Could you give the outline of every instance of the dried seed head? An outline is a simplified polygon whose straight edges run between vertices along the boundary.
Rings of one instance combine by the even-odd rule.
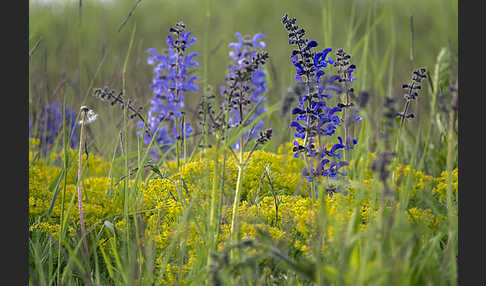
[[[93,122],[98,118],[98,114],[97,114],[92,110],[85,106],[83,106],[79,109],[81,109],[81,112],[85,112],[86,116],[86,117],[84,120],[84,125],[89,124]],[[83,122],[83,120],[82,120],[77,123],[82,124]]]

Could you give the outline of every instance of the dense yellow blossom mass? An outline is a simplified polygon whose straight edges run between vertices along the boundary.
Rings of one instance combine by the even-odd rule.
[[[276,153],[256,151],[250,160],[244,174],[242,200],[238,209],[240,239],[257,237],[259,231],[266,233],[274,240],[287,243],[294,251],[303,255],[312,255],[311,251],[321,200],[311,199],[306,189],[308,185],[301,175],[302,161],[293,158],[288,145],[280,147]],[[155,258],[169,246],[184,215],[184,210],[190,207],[194,209],[194,214],[181,235],[187,252],[187,259],[182,270],[189,271],[193,262],[198,242],[203,239],[204,223],[209,211],[210,190],[203,186],[211,186],[214,175],[214,161],[196,155],[192,162],[184,164],[178,173],[173,162],[164,164],[170,175],[165,178],[155,176],[136,185],[131,177],[128,192],[135,192],[136,201],[129,209],[138,214],[144,227],[145,239],[153,241],[156,249]],[[79,235],[79,217],[76,198],[77,192],[77,156],[74,150],[69,151],[70,166],[67,171],[67,176],[63,177],[63,152],[42,159],[37,152],[38,140],[31,139],[29,150],[29,212],[31,232],[40,231],[59,238],[61,211],[69,212],[67,236]],[[98,231],[109,222],[116,231],[125,232],[128,224],[124,213],[124,184],[119,181],[120,177],[110,177],[111,163],[90,153],[89,158],[84,154],[83,159],[85,170],[82,181],[83,209],[87,232]],[[376,192],[379,179],[368,167],[375,154],[368,154],[366,167],[361,158],[351,163],[351,168],[358,168],[362,174],[362,182],[350,182],[347,195],[337,193],[332,196],[324,194],[327,229],[326,239],[331,242],[339,229],[344,228],[357,211],[359,229],[364,232],[377,215],[379,196]],[[398,165],[395,170],[396,184],[407,179],[411,185],[410,200],[406,214],[410,224],[419,224],[433,231],[439,227],[443,217],[427,207],[425,203],[417,198],[420,192],[445,204],[448,172],[444,172],[437,178],[412,169],[408,166]],[[237,168],[233,159],[228,155],[226,162],[224,201],[220,206],[220,220],[217,246],[220,250],[225,246],[230,233],[232,195],[236,186]],[[170,260],[166,267],[168,280],[173,280],[178,271],[178,266]],[[454,169],[451,174],[456,199],[457,195],[458,170]],[[105,249],[112,239],[106,232],[107,238],[99,247]],[[395,186],[399,194],[404,185]]]

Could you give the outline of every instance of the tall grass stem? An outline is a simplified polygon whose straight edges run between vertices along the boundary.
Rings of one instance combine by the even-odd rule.
[[[83,214],[82,203],[82,177],[81,179],[82,173],[82,157],[83,143],[84,135],[85,121],[87,109],[84,105],[81,109],[81,123],[80,138],[78,158],[78,189],[77,187],[78,193],[78,205],[80,221],[81,231],[83,244],[86,256],[89,260],[89,254],[88,247],[86,239],[86,233]]]

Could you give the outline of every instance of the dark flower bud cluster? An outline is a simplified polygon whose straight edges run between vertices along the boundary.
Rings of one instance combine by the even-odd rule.
[[[408,109],[410,105],[411,101],[415,100],[419,95],[418,91],[421,90],[421,81],[427,77],[426,72],[426,68],[422,67],[413,71],[411,81],[407,84],[403,84],[402,87],[407,91],[404,95],[406,102],[404,111],[397,114],[397,116],[401,117],[401,127],[405,119],[410,119],[415,117],[415,114],[411,113],[408,113]]]
[[[312,50],[318,46],[317,41],[305,39],[305,30],[296,25],[296,18],[290,18],[287,14],[281,19],[288,33],[290,45],[296,45],[297,49],[292,50],[290,58],[292,63],[297,68],[296,79],[305,89],[299,91],[299,106],[292,109],[295,120],[291,122],[290,127],[295,128],[294,136],[300,140],[295,140],[293,150],[295,158],[303,157],[306,162],[306,167],[302,172],[309,182],[313,182],[318,177],[327,177],[333,180],[346,175],[345,171],[339,170],[349,164],[342,159],[341,153],[346,147],[341,136],[337,137],[339,143],[333,144],[329,150],[324,146],[322,137],[332,138],[337,128],[343,122],[339,115],[347,105],[340,104],[336,106],[330,106],[326,100],[332,97],[331,91],[341,90],[335,85],[343,77],[336,75],[329,77],[322,77],[325,75],[324,68],[329,64],[335,64],[334,60],[327,55],[333,50],[329,48],[316,52]],[[315,166],[312,161],[317,161]]]
[[[255,74],[258,70],[262,68],[265,62],[268,57],[268,53],[264,51],[265,52],[258,52],[254,55],[250,55],[250,57],[246,58],[239,62],[238,66],[232,66],[229,75],[226,79],[229,86],[234,87],[229,93],[223,92],[226,95],[230,96],[230,104],[229,108],[236,110],[240,105],[245,106],[255,103],[255,99],[259,99],[259,95],[264,91],[266,91],[266,87],[258,91],[258,95],[255,95],[255,89],[260,87],[256,85],[256,81],[260,80],[263,76],[263,81],[260,83],[265,83],[264,74],[263,70],[261,74]]]
[[[221,111],[216,116],[215,103],[216,97],[213,92],[212,87],[208,86],[206,92],[207,96],[202,96],[199,105],[198,103],[197,116],[197,120],[198,118],[197,124],[200,129],[204,129],[207,124],[209,130],[207,131],[212,132],[220,129],[222,125],[221,118]]]
[[[370,92],[366,91],[360,91],[357,98],[356,99],[359,106],[359,108],[364,109],[367,105],[369,101],[370,96],[371,96]]]
[[[232,61],[228,67],[225,79],[225,85],[221,87],[220,91],[224,101],[220,109],[229,112],[229,117],[227,121],[228,126],[224,126],[224,128],[231,128],[239,126],[243,124],[247,125],[255,121],[257,117],[267,110],[262,104],[267,100],[263,96],[267,91],[266,73],[263,68],[269,56],[267,51],[263,50],[266,46],[264,41],[260,40],[265,36],[259,33],[252,36],[248,35],[242,36],[239,32],[234,35],[238,38],[238,42],[229,43],[229,47],[233,49],[228,53]],[[255,136],[263,125],[262,121],[256,123],[252,130],[248,131],[244,134],[244,140],[246,141]],[[250,119],[245,122],[242,121],[248,113],[255,108],[255,111]],[[239,143],[235,143],[234,147],[239,149]],[[221,121],[216,119],[216,122]]]
[[[396,115],[398,116],[406,119],[411,119],[415,118],[415,114],[413,113],[408,113],[406,114],[402,112],[400,112]]]
[[[413,71],[412,76],[411,82],[408,83],[403,85],[402,88],[407,89],[408,89],[408,93],[405,94],[404,97],[407,100],[415,100],[418,96],[418,92],[416,91],[421,89],[421,84],[420,86],[421,81],[427,77],[425,68],[421,68]]]
[[[198,53],[190,53],[186,55],[187,50],[197,39],[191,36],[191,32],[186,32],[186,25],[182,22],[178,22],[174,27],[170,27],[166,42],[169,48],[160,54],[153,48],[146,50],[152,55],[147,58],[147,63],[155,66],[154,70],[155,74],[151,87],[154,93],[146,122],[141,121],[136,124],[140,127],[144,126],[149,129],[155,138],[156,145],[169,147],[174,144],[175,140],[184,137],[189,137],[192,131],[191,124],[184,122],[183,124],[184,92],[197,91],[198,89],[194,83],[197,77],[190,75],[194,72],[193,68],[199,65],[194,59]],[[144,136],[144,144],[148,145],[152,140],[152,136]],[[160,126],[162,121],[167,121],[169,126]],[[152,156],[156,157],[156,146],[151,152]],[[138,136],[142,137],[142,132],[138,132]]]
[[[284,14],[281,21],[285,28],[288,32],[289,42],[288,40],[289,45],[297,45],[298,49],[292,50],[291,55],[292,63],[297,69],[296,79],[300,79],[303,74],[308,78],[314,77],[316,71],[315,67],[313,63],[313,55],[310,49],[317,46],[317,41],[309,41],[305,36],[305,30],[297,25],[296,24],[296,18],[289,18],[288,14]]]
[[[384,98],[384,102],[382,106],[383,110],[381,114],[382,118],[382,128],[379,133],[379,138],[383,139],[387,150],[389,147],[389,141],[390,135],[394,132],[396,125],[396,120],[398,113],[397,105],[397,101],[394,96],[386,95]]]
[[[39,127],[39,137],[41,144],[41,150],[45,155],[50,147],[51,148],[62,131],[63,127],[62,113],[62,104],[55,100],[52,104],[46,104],[42,109]],[[75,129],[77,112],[71,110],[67,104],[65,107],[65,120],[67,128],[68,136],[70,136],[70,144],[71,148],[75,148],[79,142],[79,136]]]
[[[340,82],[353,82],[356,78],[352,77],[352,73],[356,70],[356,65],[350,63],[351,56],[345,52],[343,48],[338,48],[336,52],[336,61],[334,62],[334,66],[339,68],[338,69],[338,73],[341,77],[337,80]],[[353,88],[349,87],[348,89],[347,87],[347,92],[351,93],[355,92]]]
[[[354,104],[351,100],[355,98],[354,93],[354,89],[351,85],[356,79],[351,75],[356,69],[356,65],[351,63],[351,55],[345,52],[343,48],[338,48],[336,52],[336,60],[333,65],[338,68],[338,76],[337,81],[345,86],[340,90],[344,91],[345,98],[344,102],[338,104],[339,107],[343,108],[343,120],[345,132],[346,143],[345,149],[348,150],[353,148],[357,143],[357,139],[353,138],[352,140],[350,134],[352,125],[356,122],[361,122],[362,118],[359,114],[358,108],[354,106]]]
[[[112,106],[116,105],[120,106],[122,110],[127,106],[129,119],[133,119],[137,117],[142,122],[146,122],[146,121],[141,113],[143,109],[143,106],[136,107],[130,99],[125,100],[123,96],[123,92],[121,91],[117,94],[115,90],[111,89],[107,86],[101,88],[94,88],[93,96],[101,100],[102,101],[107,102]],[[146,123],[146,126],[145,131],[148,136],[152,136],[152,131],[148,128]]]
[[[272,129],[270,128],[262,131],[260,131],[259,136],[256,140],[257,145],[258,144],[262,144],[262,145],[269,141],[272,137]]]
[[[387,122],[388,122],[394,119],[399,113],[396,107],[396,99],[390,96],[385,96],[385,100],[384,105],[383,103],[384,109],[383,116],[388,119]]]
[[[188,44],[189,39],[187,35],[191,33],[186,33],[185,31],[186,25],[181,21],[177,23],[176,22],[175,27],[171,27],[169,28],[169,32],[173,34],[175,38],[169,37],[168,36],[168,41],[172,41],[172,43],[168,43],[168,44],[174,48],[180,59],[182,56],[183,58],[183,52],[184,54],[185,50],[191,43]]]
[[[132,101],[130,99],[124,100],[123,96],[123,92],[121,91],[116,95],[116,91],[106,86],[103,88],[96,88],[94,91],[93,96],[97,97],[102,101],[108,101],[112,107],[113,106],[118,104],[123,110],[126,104],[129,112],[129,118],[132,119],[136,117],[141,118],[139,119],[144,120],[143,116],[141,115],[141,111],[144,110],[142,106],[137,107],[133,105]]]
[[[384,184],[384,195],[392,194],[391,193],[391,191],[388,186],[387,180],[389,176],[390,172],[388,169],[388,167],[391,162],[393,158],[396,154],[393,152],[382,152],[377,154],[376,158],[373,162],[371,167],[373,171],[378,172],[380,181]]]
[[[335,192],[336,193],[341,193],[345,195],[349,194],[348,193],[348,191],[344,189],[343,191],[342,188],[340,185],[329,185],[324,189],[325,193],[326,193],[332,198]],[[317,195],[316,198],[317,200]]]

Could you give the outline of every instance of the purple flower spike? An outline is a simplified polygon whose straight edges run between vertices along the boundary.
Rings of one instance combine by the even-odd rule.
[[[268,55],[263,49],[267,46],[263,40],[264,35],[260,33],[253,35],[247,35],[243,36],[238,32],[234,36],[239,40],[228,45],[231,49],[228,54],[232,61],[228,68],[226,79],[226,85],[220,88],[221,94],[226,97],[231,97],[230,116],[228,123],[232,127],[237,126],[241,121],[239,109],[237,106],[241,105],[243,113],[246,114],[257,104],[254,114],[246,123],[247,125],[255,121],[255,119],[267,110],[263,105],[266,100],[263,95],[268,91],[266,78],[267,76],[263,66]],[[244,140],[257,137],[263,125],[263,120],[256,123],[251,133],[247,130],[244,135]],[[232,146],[237,149],[241,146],[237,143]],[[238,92],[233,92],[238,89]]]
[[[185,54],[186,50],[198,40],[191,36],[191,32],[186,32],[184,23],[180,22],[173,27],[170,27],[166,41],[168,48],[164,53],[158,54],[156,50],[151,48],[146,51],[151,54],[147,59],[147,63],[154,66],[154,76],[151,86],[154,96],[150,101],[151,105],[148,113],[147,124],[146,128],[152,132],[155,138],[155,143],[165,152],[175,141],[182,133],[185,138],[189,136],[192,130],[190,123],[181,124],[182,109],[184,108],[184,93],[191,91],[197,91],[196,76],[189,76],[192,71],[191,69],[200,66],[196,59],[198,53],[193,53]],[[154,147],[150,152],[155,160],[157,160],[158,147]],[[144,136],[144,144],[149,144],[152,139],[150,135],[146,133]],[[179,126],[175,126],[175,118],[179,119]],[[143,127],[143,122],[138,122],[137,127]],[[139,131],[137,136],[142,137],[143,133]],[[161,126],[165,124],[170,126]]]
[[[304,139],[305,144],[301,145],[295,140],[293,150],[295,158],[304,158],[307,166],[302,173],[308,182],[319,183],[318,177],[324,177],[335,180],[346,175],[345,171],[339,170],[349,164],[342,160],[341,150],[347,149],[347,145],[341,137],[337,137],[338,143],[333,144],[329,151],[323,146],[330,143],[336,133],[337,128],[342,126],[341,112],[345,110],[340,106],[330,106],[324,99],[332,99],[332,91],[340,94],[341,90],[338,85],[341,81],[341,75],[334,75],[325,78],[325,68],[336,63],[333,59],[327,56],[333,49],[326,48],[318,52],[312,50],[318,46],[317,41],[305,39],[305,30],[297,25],[295,18],[290,18],[287,14],[281,19],[289,35],[289,44],[297,47],[292,50],[290,57],[292,65],[296,68],[296,78],[303,87],[303,92],[298,93],[299,99],[299,106],[292,109],[292,114],[296,117],[290,124],[290,128],[295,128],[294,137]],[[347,74],[349,77],[354,70],[351,66]],[[339,186],[332,189],[339,190]],[[319,144],[316,143],[318,137]]]
[[[52,104],[48,104],[43,107],[41,117],[41,121],[39,125],[39,135],[41,143],[42,151],[45,153],[53,146],[56,140],[62,133],[63,125],[61,105],[58,101],[54,101]],[[71,148],[75,148],[79,143],[79,136],[75,129],[76,125],[76,119],[77,113],[69,108],[69,105],[66,105],[65,110],[65,120],[67,128],[67,135],[71,137],[70,144]]]

